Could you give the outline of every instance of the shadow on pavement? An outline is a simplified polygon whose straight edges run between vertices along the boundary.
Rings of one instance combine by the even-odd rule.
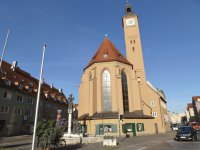
[[[82,147],[86,147],[85,146],[84,144],[77,144],[73,145],[68,145],[65,147],[54,148],[53,150],[74,150]]]
[[[21,144],[16,144],[4,146],[1,147],[6,148],[13,148],[16,147],[14,148],[22,146],[31,145],[33,143],[25,143]]]

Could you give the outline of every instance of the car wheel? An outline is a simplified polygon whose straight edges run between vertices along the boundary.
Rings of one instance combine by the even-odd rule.
[[[192,141],[195,141],[195,137],[193,135],[192,137]]]

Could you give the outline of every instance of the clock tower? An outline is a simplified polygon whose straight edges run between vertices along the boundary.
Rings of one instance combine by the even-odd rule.
[[[144,65],[143,58],[141,43],[140,36],[138,21],[138,16],[132,12],[132,8],[130,4],[129,5],[127,2],[125,11],[126,15],[122,18],[122,25],[124,29],[125,42],[126,48],[126,55],[129,62],[133,65],[134,69],[136,72],[137,77],[139,77],[141,82],[145,82],[146,80]]]

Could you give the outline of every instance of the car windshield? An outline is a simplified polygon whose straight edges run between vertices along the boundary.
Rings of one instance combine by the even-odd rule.
[[[191,127],[181,127],[180,126],[179,131],[191,131]]]

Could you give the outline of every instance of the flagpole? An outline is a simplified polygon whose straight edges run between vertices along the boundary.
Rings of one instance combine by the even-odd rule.
[[[39,104],[41,89],[42,78],[43,68],[44,57],[45,53],[46,45],[43,46],[43,51],[42,60],[40,74],[39,84],[37,96],[37,100],[36,105],[35,114],[34,129],[33,133],[32,146],[32,150],[34,150],[35,145],[36,131],[37,124],[38,114]]]
[[[4,46],[1,58],[0,63],[0,70],[1,68],[1,67],[3,59],[4,54],[6,49],[7,42],[9,34],[9,30],[8,30],[6,38],[4,45]]]

